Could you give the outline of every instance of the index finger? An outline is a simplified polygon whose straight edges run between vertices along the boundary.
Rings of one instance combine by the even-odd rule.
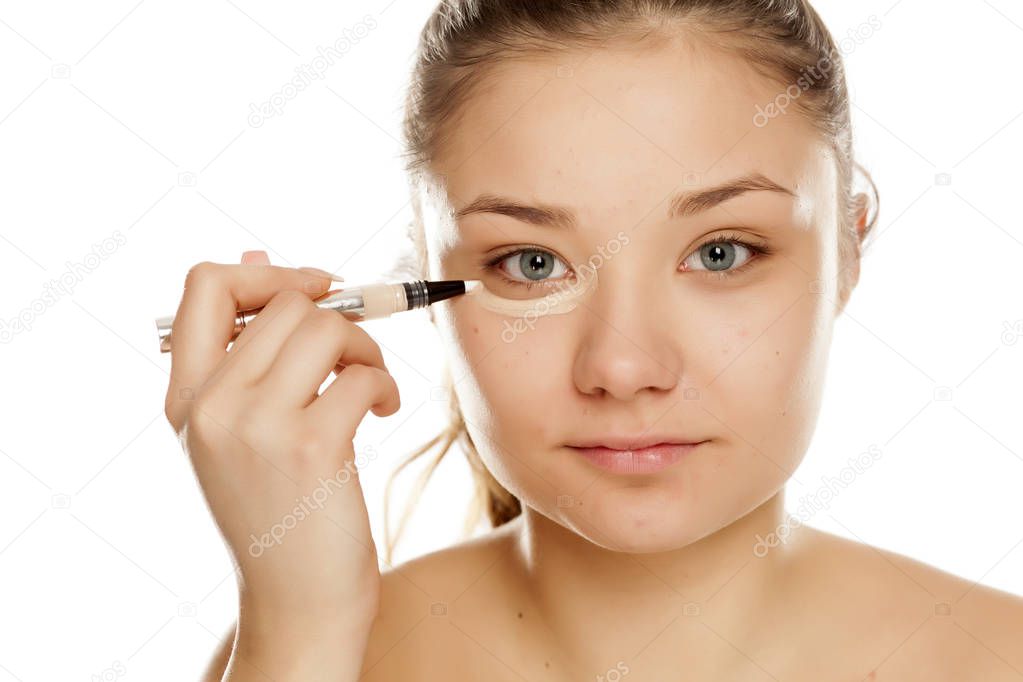
[[[176,398],[184,389],[190,389],[193,395],[225,356],[228,343],[233,335],[237,312],[262,307],[279,291],[291,289],[304,292],[314,299],[327,291],[331,283],[329,278],[291,268],[259,264],[221,264],[204,261],[192,266],[185,279],[184,292],[173,320],[171,354],[171,390]]]

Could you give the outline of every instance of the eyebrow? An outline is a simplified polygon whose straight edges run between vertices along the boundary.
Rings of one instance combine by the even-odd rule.
[[[668,219],[692,216],[706,211],[724,202],[750,191],[770,191],[795,196],[791,190],[777,183],[761,173],[757,172],[741,176],[712,187],[693,191],[684,191],[673,195],[669,203]],[[495,213],[505,215],[537,226],[575,229],[576,222],[573,212],[566,207],[548,204],[528,205],[506,197],[484,193],[455,213],[456,219],[475,213]]]

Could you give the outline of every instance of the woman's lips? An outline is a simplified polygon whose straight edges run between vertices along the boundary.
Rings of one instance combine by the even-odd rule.
[[[591,463],[612,473],[629,474],[641,474],[654,473],[672,465],[701,444],[678,444],[662,443],[653,446],[628,450],[620,450],[604,447],[569,447]]]

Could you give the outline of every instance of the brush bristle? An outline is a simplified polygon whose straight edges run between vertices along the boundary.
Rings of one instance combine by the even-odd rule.
[[[483,283],[479,280],[465,280],[465,290],[467,294],[472,292],[472,291],[480,286]]]

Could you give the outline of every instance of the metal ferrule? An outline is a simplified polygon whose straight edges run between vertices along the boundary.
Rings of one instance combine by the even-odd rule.
[[[417,281],[404,282],[403,285],[407,302],[407,310],[428,306],[429,299],[425,280],[415,280]]]

